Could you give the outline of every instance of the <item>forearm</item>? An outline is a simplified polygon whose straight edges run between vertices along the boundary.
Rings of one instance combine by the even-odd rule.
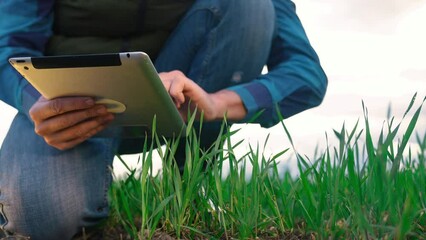
[[[7,19],[7,21],[0,21],[0,100],[5,102],[21,111],[27,113],[31,104],[37,99],[39,95],[32,86],[9,65],[8,58],[16,56],[39,56],[43,54],[45,45],[51,34],[51,28],[53,20],[52,9],[54,0],[35,1],[23,0],[4,0],[0,5],[1,19]]]

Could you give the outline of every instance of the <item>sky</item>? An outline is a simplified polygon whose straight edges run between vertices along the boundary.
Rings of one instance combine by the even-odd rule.
[[[297,152],[308,155],[312,155],[316,147],[322,148],[333,144],[333,129],[341,129],[343,122],[349,128],[353,127],[358,119],[363,120],[362,100],[367,107],[372,128],[378,133],[386,117],[390,105],[393,114],[399,121],[416,91],[418,96],[416,107],[418,107],[421,99],[426,96],[426,27],[426,0],[295,0],[298,14],[328,76],[329,84],[325,99],[319,107],[306,111],[284,121],[292,136]],[[278,125],[269,129],[264,129],[257,125],[237,125],[233,128],[242,128],[234,140],[246,139],[246,144],[241,145],[239,151],[246,152],[249,144],[256,146],[257,144],[265,151],[265,155],[276,153],[290,146],[282,127]],[[0,145],[16,111],[0,102]],[[426,106],[418,122],[417,130],[423,135],[426,131]],[[287,168],[295,168],[288,155],[283,158],[283,162],[287,162]],[[129,163],[135,163],[135,156],[127,156]],[[269,134],[269,141],[263,149],[264,142]],[[114,168],[121,169],[117,162]],[[325,142],[327,134],[329,142]]]

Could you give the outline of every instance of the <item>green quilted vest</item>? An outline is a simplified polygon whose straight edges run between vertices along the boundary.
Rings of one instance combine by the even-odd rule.
[[[46,55],[82,54],[95,53],[107,53],[125,51],[143,51],[149,54],[152,59],[155,59],[166,40],[180,19],[192,4],[194,0],[57,0],[55,4],[53,34],[47,46]]]

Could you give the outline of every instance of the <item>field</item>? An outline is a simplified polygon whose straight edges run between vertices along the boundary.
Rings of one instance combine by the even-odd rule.
[[[363,106],[364,116],[355,126],[348,127],[344,125],[334,132],[339,143],[311,156],[297,154],[299,174],[296,178],[278,168],[277,160],[284,157],[293,146],[284,146],[281,152],[267,159],[257,148],[252,148],[244,157],[237,157],[233,150],[239,143],[231,145],[229,139],[234,132],[224,133],[208,151],[199,151],[199,139],[189,126],[186,142],[187,161],[182,174],[172,159],[178,143],[166,140],[166,148],[154,149],[154,145],[145,145],[140,158],[142,169],[132,171],[128,178],[114,182],[110,192],[111,204],[111,216],[99,231],[83,233],[82,239],[293,239],[426,239],[426,132],[416,132],[416,126],[424,101],[417,103],[414,96],[398,124],[393,116],[385,120],[379,136],[372,138],[367,108]],[[164,165],[159,175],[152,172],[153,151],[159,151]],[[229,175],[222,174],[222,167],[225,163],[230,165]],[[286,130],[288,141],[293,142],[283,120],[282,127]],[[161,140],[154,135],[154,142]],[[224,122],[223,129],[229,127]],[[192,117],[188,126],[194,122]]]

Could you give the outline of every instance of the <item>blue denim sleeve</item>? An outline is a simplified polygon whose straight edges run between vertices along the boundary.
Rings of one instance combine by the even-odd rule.
[[[299,18],[296,14],[294,2],[287,0],[273,0],[276,17],[276,31],[267,65],[269,70],[267,74],[263,75],[248,83],[228,88],[240,95],[248,112],[247,117],[243,120],[247,121],[255,116],[260,110],[264,112],[254,121],[259,123],[264,127],[269,127],[279,122],[279,118],[277,112],[277,106],[282,115],[286,118],[305,110],[313,107],[319,105],[324,97],[327,86],[327,78],[320,64],[319,58],[310,43]]]
[[[0,6],[0,87],[0,100],[27,114],[29,109],[40,95],[20,74],[15,71],[7,60],[12,57],[23,56],[38,56],[42,55],[45,49],[45,45],[52,33],[53,16],[52,9],[54,0],[2,0]]]

